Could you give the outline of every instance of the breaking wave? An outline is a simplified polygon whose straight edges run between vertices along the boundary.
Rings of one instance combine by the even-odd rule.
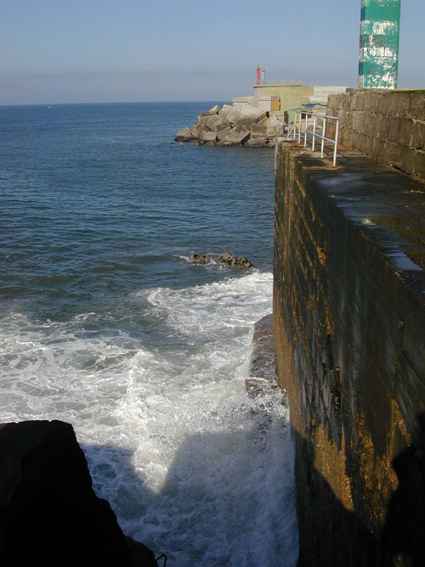
[[[147,344],[120,328],[121,309],[108,314],[92,312],[82,313],[65,322],[34,321],[21,312],[10,312],[2,318],[0,339],[2,394],[0,398],[0,420],[7,421],[30,419],[60,419],[71,422],[87,455],[96,491],[110,501],[125,531],[155,549],[168,554],[171,566],[183,567],[199,564],[206,566],[295,566],[297,550],[293,487],[293,458],[287,411],[280,394],[271,391],[267,400],[251,400],[246,394],[244,380],[249,372],[249,360],[254,322],[271,311],[272,274],[255,271],[245,276],[182,289],[154,288],[133,293],[122,308],[143,313],[155,330],[154,339]]]

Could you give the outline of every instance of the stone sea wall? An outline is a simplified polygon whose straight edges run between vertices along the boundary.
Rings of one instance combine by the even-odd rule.
[[[394,91],[374,90],[350,90],[345,94],[330,96],[328,104],[328,114],[338,116],[341,122],[340,139],[343,146],[347,149],[354,149],[359,150],[378,162],[389,163],[407,173],[425,180],[425,90],[402,90]]]
[[[342,157],[336,170],[296,145],[279,144],[275,208],[274,296],[274,332],[276,344],[278,381],[288,392],[292,428],[295,435],[297,500],[300,535],[300,566],[344,566],[423,565],[425,532],[425,185],[389,168],[380,166],[363,156]],[[345,99],[351,103],[354,94]]]

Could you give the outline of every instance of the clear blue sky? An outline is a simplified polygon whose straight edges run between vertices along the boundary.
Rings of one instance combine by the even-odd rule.
[[[302,3],[295,0],[216,0],[209,2],[202,0],[0,0],[0,104],[113,101],[182,100],[222,100],[249,93],[255,77],[255,67],[259,62],[266,67],[268,80],[302,80],[309,83],[355,85],[357,74],[360,0],[307,0]],[[400,87],[425,86],[425,52],[423,42],[423,27],[425,20],[425,0],[402,0]]]

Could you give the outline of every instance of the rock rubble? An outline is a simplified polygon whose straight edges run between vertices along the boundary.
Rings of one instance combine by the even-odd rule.
[[[262,147],[274,146],[277,137],[282,135],[284,127],[283,121],[275,115],[253,105],[247,105],[243,110],[232,105],[225,105],[221,107],[216,105],[206,112],[200,114],[196,122],[192,127],[179,130],[175,138],[176,142],[193,142],[203,145],[233,146]]]

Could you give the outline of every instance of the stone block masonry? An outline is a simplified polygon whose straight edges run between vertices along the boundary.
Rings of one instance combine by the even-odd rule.
[[[298,146],[281,144],[278,149],[275,212],[274,292],[274,332],[276,344],[278,380],[288,393],[292,428],[295,436],[297,500],[300,535],[300,566],[368,567],[390,565],[424,565],[425,524],[425,185],[393,169],[379,165],[362,156],[341,157],[338,168],[332,169],[321,160]],[[376,105],[374,112],[365,108],[363,94],[339,99],[350,127],[344,136],[363,131],[366,146],[370,137],[366,116],[376,114],[376,124],[379,118],[377,95],[372,94],[367,103]],[[401,95],[405,103],[405,112],[413,112],[413,103],[420,105],[420,96]],[[381,101],[389,116],[391,101],[382,96]],[[378,128],[388,129],[390,125],[383,122]]]
[[[395,91],[377,90],[350,90],[346,93],[329,97],[328,113],[340,117],[340,143],[347,149],[357,150],[367,155],[376,162],[389,164],[410,175],[425,180],[425,90],[399,90]]]

